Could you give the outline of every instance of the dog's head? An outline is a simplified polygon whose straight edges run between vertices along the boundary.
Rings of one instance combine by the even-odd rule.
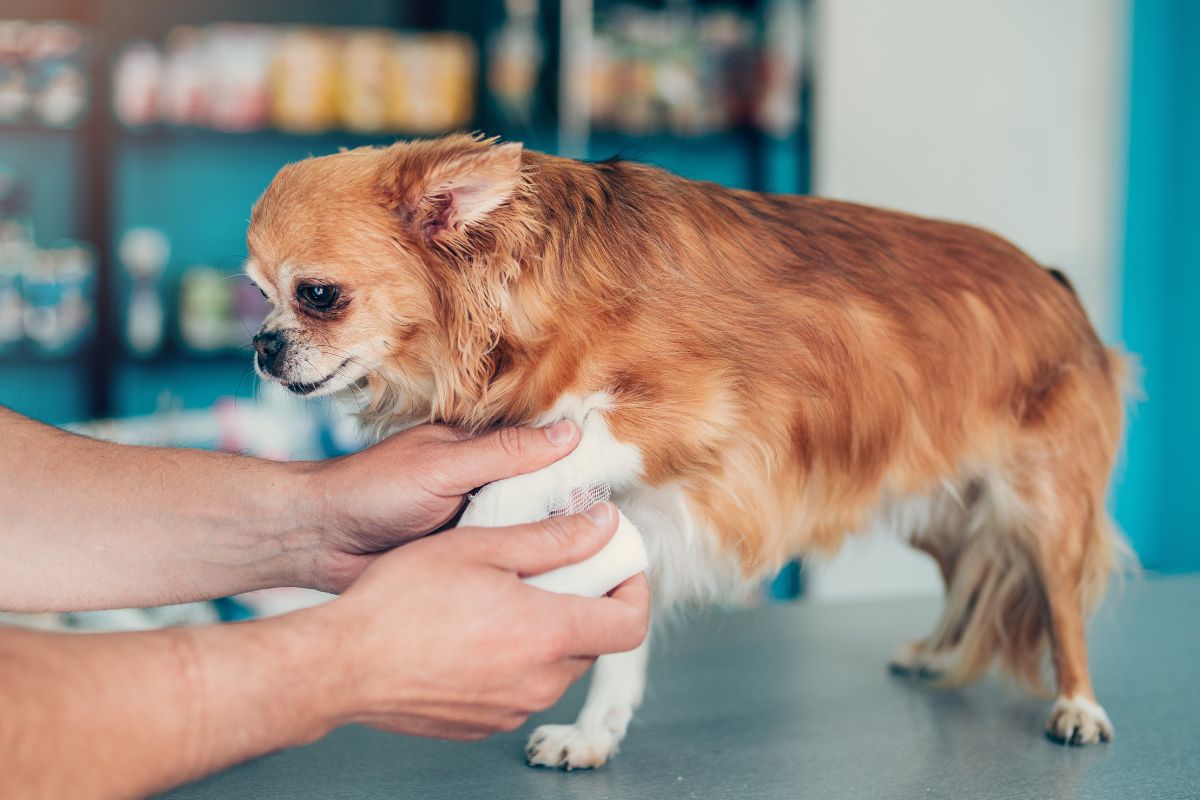
[[[504,269],[494,256],[514,213],[506,205],[522,188],[522,146],[459,135],[436,140],[401,143],[385,148],[360,148],[292,164],[282,168],[254,207],[249,228],[247,272],[274,306],[254,340],[256,369],[263,378],[276,381],[304,397],[328,394],[365,381],[378,391],[402,389],[427,395],[416,402],[436,408],[440,370],[449,364],[481,381],[496,337],[495,321]]]

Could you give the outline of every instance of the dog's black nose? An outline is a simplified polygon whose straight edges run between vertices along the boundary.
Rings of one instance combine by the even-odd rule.
[[[268,372],[272,371],[275,363],[284,347],[284,341],[282,335],[277,331],[261,332],[253,337],[253,345],[258,355],[258,362],[261,369]]]

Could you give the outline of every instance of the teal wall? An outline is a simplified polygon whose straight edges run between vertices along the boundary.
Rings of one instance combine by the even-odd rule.
[[[1134,405],[1128,437],[1127,456],[1116,496],[1116,514],[1146,568],[1167,571],[1200,570],[1200,386],[1200,4],[1191,0],[1134,0],[1132,30],[1128,180],[1122,299],[1122,335],[1127,348],[1142,360],[1144,400]]]

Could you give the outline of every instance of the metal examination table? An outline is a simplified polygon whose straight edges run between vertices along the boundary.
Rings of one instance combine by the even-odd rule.
[[[342,729],[311,746],[263,758],[171,793],[169,798],[273,799],[448,798],[651,798],[655,800],[702,798],[979,798],[1025,800],[1036,798],[1200,798],[1200,577],[1133,579],[1104,605],[1090,627],[1093,679],[1117,730],[1113,744],[1068,749],[1044,739],[1040,729],[1050,703],[1026,695],[995,676],[958,691],[936,691],[888,674],[884,663],[894,643],[925,634],[934,621],[937,603],[921,600],[821,606],[793,605],[700,614],[657,639],[647,699],[617,759],[601,770],[569,773],[529,768],[523,764],[522,746],[534,723],[571,721],[582,700],[584,685],[576,686],[558,705],[516,733],[473,744],[408,739],[359,728]]]

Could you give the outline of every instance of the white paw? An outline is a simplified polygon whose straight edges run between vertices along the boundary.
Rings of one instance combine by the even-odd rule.
[[[1049,737],[1064,744],[1075,745],[1091,744],[1110,741],[1115,733],[1112,724],[1103,708],[1095,702],[1083,697],[1076,696],[1071,698],[1060,697],[1055,701],[1046,724],[1046,732]]]
[[[927,680],[937,680],[951,672],[957,660],[958,653],[956,648],[944,648],[936,650],[928,650],[922,640],[904,644],[897,648],[889,659],[888,668],[892,673],[907,677],[915,677]]]
[[[568,770],[597,768],[604,765],[617,751],[618,739],[612,731],[602,726],[584,728],[577,725],[542,725],[535,729],[529,739],[525,749],[526,760],[530,765],[557,768]]]

